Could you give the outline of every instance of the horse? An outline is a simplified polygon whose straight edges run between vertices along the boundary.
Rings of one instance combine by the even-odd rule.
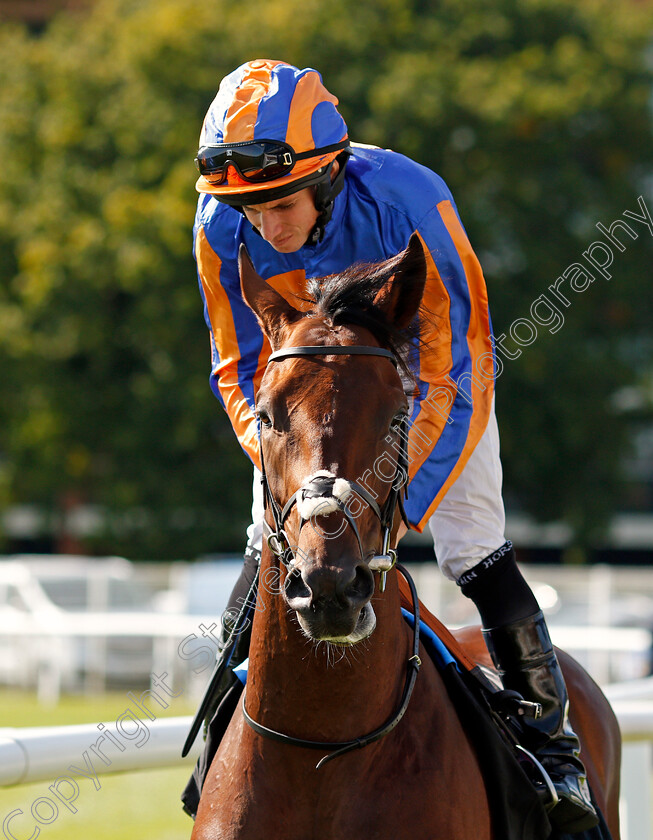
[[[401,489],[406,480],[407,355],[411,342],[404,339],[419,311],[426,275],[425,256],[415,234],[404,253],[375,265],[353,267],[342,274],[310,283],[311,301],[296,307],[257,275],[244,247],[239,257],[243,298],[257,317],[272,350],[256,397],[269,539],[264,540],[258,596],[254,613],[246,688],[212,762],[203,789],[191,840],[336,840],[406,838],[413,840],[504,840],[493,833],[490,801],[476,751],[447,692],[441,674],[402,615],[395,547],[402,519]],[[594,682],[571,657],[560,655],[571,698],[571,718],[582,744],[582,754],[596,801],[615,840],[619,840],[619,731],[612,710]],[[491,665],[478,629],[464,631],[464,641],[474,658]]]

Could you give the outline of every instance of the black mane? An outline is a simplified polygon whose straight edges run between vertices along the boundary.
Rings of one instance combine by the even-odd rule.
[[[389,321],[382,309],[374,305],[374,298],[395,272],[394,260],[375,264],[358,263],[337,274],[310,280],[307,286],[314,313],[335,325],[361,326],[369,330],[381,346],[392,351],[396,356],[403,371],[412,378],[409,362],[419,340],[419,331],[416,322],[407,329],[399,329]]]

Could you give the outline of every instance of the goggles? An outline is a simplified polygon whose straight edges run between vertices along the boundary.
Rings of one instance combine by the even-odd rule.
[[[262,140],[206,146],[199,149],[195,163],[201,175],[212,185],[219,185],[225,183],[229,166],[233,167],[244,181],[254,184],[275,180],[291,172],[297,161],[313,157],[317,157],[349,147],[349,140],[346,139],[338,143],[298,153],[286,142],[271,140]]]

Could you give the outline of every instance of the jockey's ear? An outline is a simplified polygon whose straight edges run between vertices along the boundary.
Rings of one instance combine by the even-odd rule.
[[[241,243],[239,251],[239,269],[243,299],[254,312],[271,344],[273,349],[277,349],[281,341],[281,335],[285,327],[300,317],[301,313],[290,304],[271,286],[257,274],[245,245]]]
[[[413,233],[405,250],[386,262],[389,278],[376,295],[374,305],[383,310],[388,320],[400,329],[406,328],[417,314],[423,295],[426,278],[426,262],[422,241],[417,233]]]

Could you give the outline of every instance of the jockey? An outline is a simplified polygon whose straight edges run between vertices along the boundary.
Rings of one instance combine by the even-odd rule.
[[[199,202],[194,227],[194,251],[212,350],[211,386],[228,415],[239,442],[254,465],[254,500],[244,566],[229,603],[232,612],[242,603],[254,575],[265,529],[255,400],[270,348],[253,313],[242,300],[237,257],[243,242],[259,275],[300,309],[308,278],[338,273],[354,263],[384,260],[403,250],[416,231],[426,254],[427,276],[423,304],[434,317],[423,325],[411,404],[409,492],[404,508],[412,528],[432,531],[436,556],[444,575],[456,581],[479,610],[487,643],[506,688],[516,690],[527,700],[541,705],[542,715],[528,722],[528,744],[553,779],[560,800],[549,815],[553,824],[567,832],[583,830],[596,824],[577,738],[567,719],[568,695],[540,606],[517,566],[512,544],[505,540],[498,430],[494,410],[495,359],[484,278],[445,182],[432,171],[393,151],[351,143],[335,97],[327,91],[318,72],[271,60],[253,60],[226,76],[204,120],[197,157]],[[246,657],[248,633],[240,633],[238,655]]]

